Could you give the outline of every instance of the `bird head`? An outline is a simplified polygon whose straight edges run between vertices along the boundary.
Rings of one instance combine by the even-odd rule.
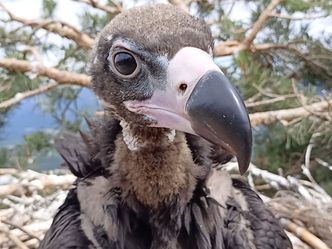
[[[100,33],[95,45],[91,70],[93,89],[105,104],[106,110],[112,112],[118,119],[137,126],[166,128],[173,129],[200,136],[214,144],[218,145],[237,157],[241,174],[246,171],[250,162],[252,142],[251,126],[244,103],[237,91],[214,62],[212,57],[213,41],[209,27],[200,19],[193,17],[172,5],[157,4],[134,8],[117,15]]]

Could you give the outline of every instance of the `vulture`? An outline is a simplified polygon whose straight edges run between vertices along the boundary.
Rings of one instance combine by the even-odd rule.
[[[98,120],[87,120],[89,131],[77,135],[69,133],[55,143],[68,168],[78,178],[57,213],[39,248],[44,249],[94,248],[99,249],[291,249],[292,245],[277,220],[254,191],[241,179],[232,177],[225,171],[215,166],[225,163],[233,157],[237,158],[240,174],[245,173],[250,162],[252,143],[252,136],[250,122],[244,103],[236,89],[228,80],[212,58],[213,40],[209,27],[201,20],[190,15],[174,6],[165,4],[153,4],[130,9],[116,16],[100,33],[96,40],[89,69],[92,80],[92,88],[104,105],[104,115]]]

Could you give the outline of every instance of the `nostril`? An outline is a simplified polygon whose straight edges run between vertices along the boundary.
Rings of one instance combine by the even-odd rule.
[[[185,83],[181,83],[179,86],[179,90],[184,93],[185,92],[187,88],[187,84]]]

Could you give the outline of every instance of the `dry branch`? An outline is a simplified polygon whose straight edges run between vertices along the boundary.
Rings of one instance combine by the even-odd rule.
[[[0,220],[0,222],[4,223],[5,224],[9,225],[18,229],[30,236],[32,238],[34,238],[38,240],[39,242],[40,240],[39,236],[38,236],[33,232],[29,231],[28,229],[7,220]]]
[[[25,60],[11,59],[0,59],[0,67],[4,68],[12,72],[19,72],[23,73],[30,72],[35,73],[40,76],[44,76],[57,81],[55,83],[41,87],[37,89],[17,95],[13,98],[0,103],[0,108],[7,107],[17,103],[23,99],[51,89],[59,85],[70,84],[85,87],[89,87],[91,78],[84,74],[80,74],[43,66],[41,65],[35,64]],[[298,118],[304,118],[316,113],[326,112],[332,105],[332,100],[328,100],[300,107],[294,108],[262,112],[254,113],[250,114],[251,123],[253,127],[260,125],[268,125],[278,121],[289,122]],[[268,101],[249,104],[249,106],[261,104],[265,104],[268,102],[280,101],[280,98],[290,97],[289,96],[281,97],[277,99],[272,99]]]
[[[288,95],[282,95],[271,99],[267,99],[253,102],[246,102],[246,106],[247,108],[260,106],[265,105],[272,104],[277,102],[284,101],[287,99],[296,97],[298,95],[294,94],[290,94]]]
[[[8,237],[9,239],[13,241],[18,248],[23,249],[29,249],[17,236],[13,235],[11,231],[7,229],[0,227],[0,232],[5,233]]]
[[[40,76],[44,76],[54,80],[55,82],[48,85],[44,85],[36,89],[18,94],[14,97],[1,103],[0,108],[8,107],[13,105],[24,99],[47,91],[62,84],[71,84],[85,87],[89,87],[90,83],[90,77],[83,74],[79,74],[61,70],[54,68],[50,68],[24,60],[10,59],[0,59],[0,66],[12,72],[19,72],[23,73],[30,72],[34,73]],[[214,52],[216,56],[230,55],[242,50],[249,50],[253,52],[274,49],[286,49],[305,59],[300,51],[288,44],[265,44],[251,45],[252,42],[267,20],[272,14],[273,9],[283,0],[272,0],[265,10],[264,9],[243,42],[233,41],[228,41],[221,44],[216,47]],[[301,107],[289,109],[264,112],[249,114],[253,127],[263,124],[267,125],[278,121],[289,122],[298,118],[304,118],[313,113],[325,111],[332,102],[321,101],[321,102]],[[282,101],[290,96],[280,96],[271,99],[248,103],[248,107],[270,104],[275,102]],[[20,20],[30,24],[27,25],[34,25],[49,29],[51,24],[56,25],[52,22],[45,25],[40,26],[31,21],[23,20],[17,17],[10,12],[0,3],[12,20]],[[79,0],[97,8],[104,9],[97,0]],[[193,1],[188,0],[181,3],[187,6]],[[178,5],[181,1],[170,0],[171,3]],[[78,31],[71,27],[72,32],[78,34]],[[88,48],[93,43],[90,37]]]
[[[259,112],[250,114],[250,118],[252,126],[254,127],[260,125],[268,125],[274,123],[278,121],[281,121],[286,123],[298,118],[305,118],[309,116],[313,113],[317,113],[324,112],[330,108],[331,108],[332,103],[332,100],[322,101],[301,107],[287,109],[270,111],[264,112]]]
[[[55,83],[52,83],[24,93],[19,93],[13,98],[0,103],[0,108],[8,107],[24,99],[49,90],[59,85],[70,84],[85,87],[90,87],[90,77],[84,74],[79,74],[53,68],[49,68],[41,65],[35,64],[25,60],[11,59],[0,59],[0,67],[4,68],[12,72],[22,72],[20,73],[32,72],[38,75],[47,77],[56,81]],[[278,121],[289,122],[298,118],[304,118],[316,113],[326,112],[332,104],[332,100],[328,100],[300,107],[294,108],[262,112],[254,113],[250,114],[251,123],[253,127],[260,125],[268,125]],[[278,98],[249,104],[249,107],[265,104],[282,100],[282,99],[291,96],[281,96]]]
[[[231,55],[244,50],[252,52],[261,52],[267,50],[276,50],[278,49],[287,50],[297,55],[302,57],[303,56],[301,52],[293,46],[289,44],[274,44],[268,43],[251,45],[250,47],[246,47],[244,44],[237,41],[228,41],[218,44],[214,49],[214,56],[219,57]]]
[[[43,61],[42,56],[38,50],[34,47],[26,45],[24,49],[23,48],[23,53],[26,54],[30,53],[34,58],[36,62],[37,62],[41,65],[44,65]]]
[[[311,233],[306,229],[295,224],[295,223],[283,218],[281,218],[280,221],[283,227],[294,234],[313,248],[316,249],[330,249],[324,242]]]
[[[0,108],[7,108],[18,103],[24,99],[46,92],[60,85],[67,85],[65,84],[75,85],[83,87],[90,87],[90,77],[84,74],[80,74],[63,70],[61,70],[44,66],[37,63],[33,63],[29,61],[25,60],[20,60],[12,58],[4,58],[0,60],[0,67],[4,68],[11,72],[28,73],[33,73],[39,76],[44,76],[55,81],[47,85],[41,85],[39,88],[24,92],[20,93],[17,93],[14,97],[0,103]]]
[[[295,192],[299,194],[307,201],[314,204],[320,203],[321,204],[332,203],[332,198],[325,192],[317,191],[312,183],[308,181],[303,181],[291,176],[286,177],[279,175],[273,173],[259,168],[252,163],[251,163],[248,170],[249,176],[249,180],[253,176],[261,179],[266,183],[267,183],[273,188],[278,191],[281,190],[290,190]],[[237,170],[238,167],[237,162],[230,162],[222,166],[225,169],[229,171],[233,170]],[[256,186],[250,185],[254,188]]]
[[[0,67],[7,69],[8,71],[15,72],[24,73],[28,72],[36,74],[39,76],[44,76],[50,79],[54,80],[59,84],[70,84],[79,86],[84,87],[89,87],[90,83],[90,77],[84,74],[80,74],[48,67],[41,65],[25,60],[20,60],[12,58],[4,58],[0,60]]]
[[[32,191],[30,195],[13,196],[7,195],[0,198],[0,203],[7,207],[0,210],[0,216],[4,219],[1,224],[0,238],[0,244],[7,248],[15,247],[20,241],[26,246],[30,248],[37,248],[39,243],[37,238],[42,238],[49,226],[57,209],[63,202],[66,197],[67,192],[63,190],[63,186],[58,185],[55,192],[49,195],[40,195],[40,191]],[[290,198],[297,195],[293,192],[292,193],[287,192],[287,195],[279,195],[271,199],[261,195],[261,196],[277,217],[281,217],[285,218],[293,223],[302,222],[301,228],[295,228],[301,230],[301,234],[296,233],[287,225],[288,229],[293,232],[289,234],[294,242],[293,233],[302,240],[311,245],[311,248],[321,249],[325,248],[316,246],[325,244],[330,246],[331,237],[330,232],[326,227],[330,227],[332,219],[330,211],[332,207],[332,203],[319,203],[315,204],[306,202],[298,198]],[[61,175],[48,175],[35,172],[30,170],[25,172],[13,170],[15,181],[22,182],[27,180],[26,184],[31,189],[35,188],[35,181],[42,181],[46,178],[63,177],[75,177],[69,174]],[[294,249],[309,249],[299,240],[294,245]],[[256,167],[252,165],[249,170],[252,171]],[[236,163],[230,163],[231,166],[237,167]],[[303,229],[307,230],[306,234],[302,233]],[[9,175],[12,171],[7,170]],[[6,230],[6,234],[1,233]],[[12,237],[7,237],[9,233]]]
[[[18,170],[14,168],[0,168],[0,175],[16,175],[18,172]]]
[[[35,190],[40,190],[48,188],[54,188],[59,187],[70,186],[74,182],[75,178],[73,175],[50,175],[42,174],[29,170],[23,175],[19,175],[20,178],[24,179],[24,181],[16,183],[8,184],[4,185],[0,185],[0,196],[15,195],[19,196],[24,194],[29,193]]]
[[[21,93],[16,93],[16,95],[12,98],[9,99],[2,102],[0,102],[0,109],[5,108],[7,108],[16,104],[27,98],[44,93],[58,86],[59,84],[56,82],[54,82],[47,85],[40,86],[39,88]]]
[[[330,247],[332,246],[332,240],[331,236],[332,230],[328,229],[331,227],[332,229],[332,215],[331,217],[332,202],[323,203],[319,202],[315,204],[308,201],[293,192],[287,191],[279,191],[268,203],[268,207],[274,212],[276,216],[280,218],[284,218],[290,221],[293,221],[298,224],[302,224],[302,226],[307,228],[308,231],[316,236],[326,244]],[[304,186],[307,182],[303,182]],[[285,228],[288,228],[285,223]]]
[[[217,56],[222,56],[231,55],[240,51],[245,50],[249,50],[253,51],[264,50],[274,48],[274,44],[270,44],[254,45],[252,44],[257,34],[263,27],[267,20],[270,16],[274,8],[275,8],[284,0],[272,0],[270,3],[262,12],[255,23],[254,23],[252,28],[249,33],[244,39],[242,42],[236,41],[230,41],[222,43],[216,46],[214,50],[214,55]]]
[[[254,24],[249,34],[250,35],[247,35],[243,42],[244,46],[248,48],[250,47],[257,34],[263,27],[263,26],[269,17],[270,14],[272,13],[273,9],[277,7],[283,0],[272,0],[268,6],[262,12],[255,23]]]
[[[99,1],[95,0],[73,0],[75,1],[84,3],[93,7],[94,8],[101,10],[111,15],[114,15],[119,13],[122,12],[122,8],[119,4],[115,4],[113,0],[112,2],[114,6],[115,5],[114,7],[107,5],[101,4]]]
[[[8,15],[11,21],[15,21],[21,23],[26,26],[28,26],[34,29],[43,29],[69,39],[74,41],[79,47],[86,49],[91,49],[93,42],[93,38],[84,33],[80,31],[76,28],[69,24],[61,21],[55,21],[49,20],[51,21],[41,20],[32,20],[19,17],[15,15],[11,12],[0,2],[0,6]]]
[[[315,16],[307,16],[297,17],[289,15],[285,15],[276,13],[272,13],[268,15],[271,17],[285,19],[287,19],[297,21],[306,20],[319,19],[328,17],[330,14],[319,15]]]

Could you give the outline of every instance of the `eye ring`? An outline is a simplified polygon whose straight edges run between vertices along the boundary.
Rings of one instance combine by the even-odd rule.
[[[135,54],[130,51],[124,49],[120,49],[122,50],[114,51],[108,58],[111,64],[111,68],[113,72],[114,72],[119,76],[123,78],[132,78],[136,76],[139,72],[141,67],[140,62]]]

